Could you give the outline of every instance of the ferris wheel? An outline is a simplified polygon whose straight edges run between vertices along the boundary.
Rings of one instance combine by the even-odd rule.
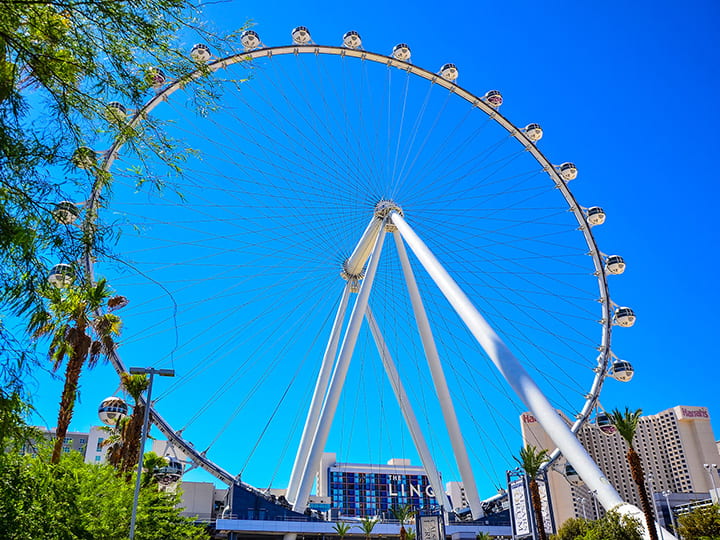
[[[478,514],[488,486],[496,486],[520,444],[518,417],[529,408],[558,444],[552,459],[563,453],[608,508],[622,502],[571,434],[593,418],[606,377],[627,382],[634,368],[611,351],[612,328],[633,326],[635,313],[609,299],[608,277],[625,271],[623,257],[602,253],[592,231],[606,220],[602,208],[577,201],[570,188],[583,177],[574,163],[542,153],[543,129],[531,119],[516,125],[499,111],[510,107],[496,89],[476,93],[460,86],[462,72],[449,62],[432,71],[418,66],[408,45],[400,43],[385,54],[366,51],[358,32],[347,32],[336,46],[315,44],[307,27],[297,27],[288,46],[266,46],[254,30],[242,34],[243,52],[217,59],[202,43],[191,50],[198,69],[171,82],[159,68],[152,72],[153,96],[141,110],[128,112],[121,103],[108,104],[110,121],[140,130],[149,117],[178,143],[139,159],[118,137],[100,165],[114,177],[110,195],[98,180],[87,203],[102,224],[121,231],[112,258],[84,260],[89,277],[104,276],[131,302],[123,311],[123,343],[111,360],[118,372],[139,361],[176,370],[178,377],[153,401],[152,422],[197,465],[229,484],[242,478],[258,488],[288,482],[288,501],[304,511],[322,451],[335,448],[352,460],[356,451],[385,460],[390,452],[417,453],[436,492],[442,493],[441,476],[462,478],[473,514]],[[208,78],[219,99],[210,107],[187,87],[189,79]],[[275,465],[251,473],[254,460],[270,454]],[[182,156],[182,164],[164,158],[172,152]]]

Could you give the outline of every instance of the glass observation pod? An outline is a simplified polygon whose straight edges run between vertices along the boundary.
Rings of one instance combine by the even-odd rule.
[[[252,30],[245,30],[241,35],[241,42],[246,50],[254,49],[259,47],[261,42],[258,33]]]
[[[111,396],[102,401],[98,409],[98,415],[101,422],[106,425],[110,426],[114,426],[128,414],[128,407],[126,402],[121,397]]]
[[[531,123],[526,126],[524,130],[526,136],[530,141],[535,142],[539,141],[543,135],[543,131],[540,125],[536,123]]]
[[[347,31],[343,36],[343,45],[348,48],[355,49],[361,47],[362,43],[361,37],[359,33],[355,31]]]
[[[74,151],[70,161],[77,167],[84,170],[90,169],[96,165],[97,159],[95,151],[90,148],[85,146],[81,146]]]
[[[618,275],[623,273],[626,268],[626,264],[621,256],[617,255],[612,255],[607,257],[605,265],[606,271],[610,274]]]
[[[80,211],[72,201],[63,201],[56,203],[52,213],[53,217],[57,222],[65,225],[69,225],[75,222],[79,216]]]
[[[190,55],[193,60],[197,62],[207,62],[211,58],[211,54],[210,49],[207,45],[202,43],[198,43],[193,46],[191,50]]]
[[[628,307],[620,307],[615,310],[614,317],[615,323],[620,326],[625,327],[630,327],[634,325],[636,321],[636,317],[632,309]]]
[[[613,361],[609,373],[610,376],[619,381],[623,382],[627,382],[631,380],[634,374],[634,369],[631,364],[627,361],[618,359],[618,360]]]
[[[592,226],[600,225],[604,223],[606,218],[606,214],[602,208],[597,206],[593,206],[595,207],[590,207],[587,211],[587,215],[588,223]]]
[[[559,170],[561,176],[565,181],[569,181],[574,180],[577,176],[578,172],[577,168],[575,164],[570,162],[566,162],[560,165]]]
[[[168,463],[164,466],[157,469],[154,474],[158,481],[163,484],[168,484],[176,482],[182,477],[183,471],[183,464],[175,457],[166,456]]]
[[[148,70],[146,77],[148,83],[156,90],[160,89],[165,83],[167,79],[165,73],[161,69],[156,67],[153,67]]]
[[[106,119],[111,123],[115,123],[123,121],[127,115],[127,109],[122,103],[115,101],[109,103],[106,107],[105,114]]]
[[[605,412],[602,411],[597,413],[595,422],[597,427],[604,433],[608,435],[612,435],[616,432],[616,428],[613,424],[609,415]]]
[[[574,486],[580,486],[584,483],[579,475],[574,468],[570,463],[566,463],[564,469],[564,475],[570,484]]]
[[[408,45],[404,43],[400,43],[395,46],[392,51],[392,55],[395,59],[406,62],[410,60],[411,56],[411,50]]]
[[[292,30],[291,34],[292,38],[294,44],[299,45],[303,45],[309,43],[311,39],[310,33],[307,27],[303,26],[298,26]]]
[[[75,280],[75,272],[71,265],[65,264],[57,264],[52,269],[48,277],[48,282],[55,287],[60,288],[69,286]]]
[[[496,90],[492,90],[485,93],[484,99],[492,108],[497,108],[503,104],[503,98],[500,92]]]
[[[458,77],[459,73],[455,65],[451,63],[445,63],[440,69],[439,73],[442,78],[449,81],[455,81]]]

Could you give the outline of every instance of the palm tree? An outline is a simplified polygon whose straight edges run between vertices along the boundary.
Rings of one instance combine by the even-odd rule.
[[[626,441],[628,446],[627,459],[629,463],[632,477],[637,487],[641,503],[641,507],[645,517],[647,529],[651,540],[658,540],[658,537],[652,508],[645,483],[645,479],[640,457],[634,448],[632,444],[642,413],[642,409],[638,409],[632,413],[627,406],[624,412],[620,412],[617,408],[610,413],[610,419],[620,435]]]
[[[359,528],[361,529],[365,537],[365,540],[370,540],[371,536],[373,530],[378,521],[376,518],[365,517],[361,519]]]
[[[113,426],[102,426],[100,429],[109,434],[100,445],[106,449],[106,453],[107,463],[119,470],[122,456],[123,440],[123,435],[125,427],[130,418],[129,416],[124,416]]]
[[[73,414],[81,372],[86,362],[90,368],[94,367],[101,357],[109,354],[115,348],[114,337],[119,335],[121,321],[117,315],[110,313],[99,314],[101,309],[115,300],[110,298],[111,292],[105,280],[101,279],[95,284],[84,284],[77,286],[66,286],[58,288],[48,285],[41,291],[47,302],[46,306],[33,313],[28,324],[28,329],[33,338],[50,337],[50,344],[48,352],[54,371],[58,370],[66,359],[64,387],[62,391],[51,463],[58,463],[60,458],[63,445]]]
[[[144,391],[148,388],[149,380],[144,374],[132,375],[125,373],[121,373],[121,383],[126,392],[130,395],[134,402],[132,415],[129,418],[123,425],[121,434],[122,446],[119,468],[122,473],[129,474],[137,464],[141,450],[140,446],[144,421],[145,405],[140,402],[140,398]]]
[[[149,380],[144,374],[132,375],[123,372],[120,376],[122,386],[127,393],[134,401],[132,414],[123,418],[113,427],[103,428],[111,434],[102,443],[107,449],[107,462],[117,468],[119,472],[129,475],[138,462],[144,417],[144,406],[140,401],[140,397],[149,385]]]
[[[406,505],[394,506],[390,509],[392,514],[400,523],[400,540],[407,540],[408,537],[406,529],[404,528],[404,524],[409,522],[415,515],[415,510],[408,504],[404,504]]]
[[[536,478],[543,465],[548,459],[548,455],[547,450],[543,449],[539,450],[533,445],[527,444],[525,447],[521,448],[519,457],[514,457],[524,471],[529,483],[531,503],[539,538],[541,540],[547,540],[547,535],[544,526],[544,522],[542,514],[542,508],[538,485]]]
[[[334,524],[333,528],[340,538],[344,538],[347,534],[349,531],[351,527],[350,525],[344,522],[338,522]]]

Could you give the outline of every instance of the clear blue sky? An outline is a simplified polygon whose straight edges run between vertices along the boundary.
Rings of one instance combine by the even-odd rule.
[[[720,401],[717,390],[714,340],[718,300],[715,207],[717,176],[715,132],[720,121],[716,39],[720,8],[713,2],[646,2],[593,6],[578,2],[426,3],[395,5],[369,1],[359,4],[314,2],[212,3],[204,15],[224,31],[251,19],[266,45],[288,44],[293,26],[307,25],[317,43],[338,45],[345,30],[359,30],[366,50],[388,53],[399,41],[411,45],[414,63],[434,71],[445,62],[454,62],[460,70],[460,85],[479,94],[496,87],[506,97],[501,112],[519,125],[535,121],[546,131],[540,148],[555,162],[575,161],[582,173],[571,186],[581,205],[602,205],[609,219],[596,234],[603,252],[625,256],[629,268],[624,275],[610,278],[612,299],[635,310],[639,320],[633,329],[617,329],[614,352],[635,365],[637,375],[628,385],[609,380],[600,400],[606,408],[630,406],[652,414],[677,404],[709,406],[716,437],[720,437]],[[257,431],[245,427],[252,417],[268,416],[270,396],[264,405],[253,405],[222,440],[209,455],[234,474],[247,456],[247,438],[254,442]],[[117,390],[108,367],[85,376],[72,428],[83,431],[96,422],[96,402]],[[278,460],[271,450],[287,444],[278,434],[277,441],[253,459],[243,477],[264,488]],[[40,377],[35,393],[35,403],[47,425],[54,425],[60,385]],[[327,447],[349,460],[388,459],[406,448],[407,438],[377,452],[353,452],[366,433],[362,429],[347,447]],[[172,408],[197,408],[196,394],[208,395],[239,359],[231,354],[219,375],[187,388]],[[292,448],[274,479],[274,486],[285,486]],[[203,448],[215,435],[208,420],[206,433],[199,427],[196,445]],[[453,468],[438,457],[446,480],[454,479]],[[491,495],[496,478],[487,478],[480,494]],[[351,400],[343,413],[347,430],[353,416]],[[235,407],[228,405],[211,413],[217,420]],[[286,417],[284,431],[298,422],[296,418]],[[243,400],[243,390],[234,389],[235,403]],[[180,371],[189,369],[179,358],[175,366]],[[496,402],[499,414],[507,414],[503,403]],[[132,366],[144,363],[134,358],[125,361]],[[507,443],[513,452],[520,444],[511,440]],[[349,440],[344,432],[336,434],[337,440]],[[469,445],[481,444],[468,433]],[[169,383],[159,379],[157,392]],[[151,336],[138,346],[149,348]],[[514,408],[508,421],[517,424]],[[498,457],[500,469],[509,464]]]

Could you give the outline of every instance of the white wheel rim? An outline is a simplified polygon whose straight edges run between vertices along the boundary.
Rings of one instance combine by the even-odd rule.
[[[582,209],[553,165],[526,136],[523,132],[479,97],[431,72],[410,64],[396,60],[391,57],[359,50],[313,45],[294,46],[267,48],[236,55],[213,62],[207,67],[212,73],[231,68],[235,64],[245,61],[254,61],[289,55],[346,57],[400,69],[413,76],[428,80],[434,85],[444,88],[481,111],[498,126],[506,130],[536,161],[551,180],[546,180],[562,194],[567,209],[571,211],[581,232],[577,235],[585,240],[584,250],[590,253],[592,262],[589,271],[595,270],[601,309],[596,318],[602,320],[597,345],[599,353],[592,361],[595,372],[590,379],[590,387],[577,407],[572,429],[576,432],[591,413],[604,380],[609,356],[612,321],[607,283],[603,260]],[[199,464],[226,482],[232,481],[233,476],[187,445],[186,441],[154,409],[153,414],[154,420],[164,433],[186,449]],[[156,107],[182,88],[181,82],[173,82],[152,99],[130,120],[130,126],[138,125],[143,117],[153,112]],[[122,147],[121,142],[116,142],[101,166],[105,170],[110,170]],[[112,362],[118,371],[124,371],[124,366],[119,357],[114,357]],[[91,277],[95,271],[91,260],[87,258],[86,267]],[[90,205],[94,205],[98,198],[99,192],[95,190],[90,200]],[[201,75],[200,69],[190,77],[195,78]]]

